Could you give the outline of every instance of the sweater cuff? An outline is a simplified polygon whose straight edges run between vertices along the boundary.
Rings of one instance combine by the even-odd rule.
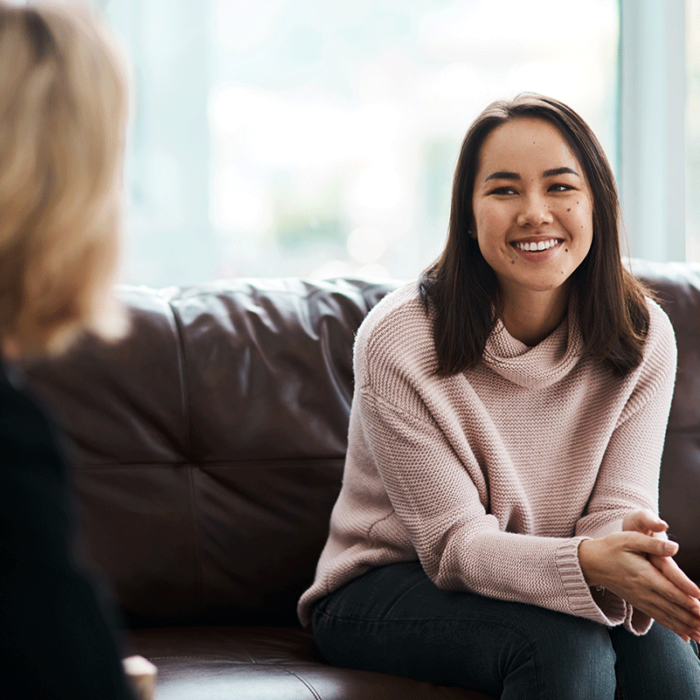
[[[592,598],[598,607],[609,620],[606,624],[610,626],[619,625],[625,621],[628,610],[628,604],[616,594],[604,588],[589,588]]]
[[[647,614],[635,608],[630,604],[626,602],[626,607],[627,609],[624,624],[625,629],[638,636],[646,634],[650,629],[653,623],[653,619]]]
[[[615,626],[621,624],[625,621],[627,612],[627,604],[618,596],[606,590],[593,592],[586,582],[579,563],[578,550],[581,542],[589,537],[582,536],[565,540],[557,549],[555,553],[556,566],[560,576],[571,610],[571,614],[589,619],[608,626]]]

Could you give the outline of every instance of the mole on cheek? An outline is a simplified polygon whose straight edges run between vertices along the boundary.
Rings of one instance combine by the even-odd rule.
[[[569,250],[568,247],[567,249],[566,247],[565,252],[567,252],[568,254]]]
[[[567,208],[567,212],[570,212],[571,210],[571,208]]]

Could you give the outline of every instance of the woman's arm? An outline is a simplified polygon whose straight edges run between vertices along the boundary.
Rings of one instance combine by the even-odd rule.
[[[653,617],[685,638],[697,634],[700,590],[686,577],[672,559],[677,545],[665,542],[665,524],[657,516],[659,468],[675,377],[676,353],[672,327],[666,316],[656,304],[650,302],[650,328],[642,364],[636,374],[636,384],[610,440],[585,515],[577,522],[576,533],[591,537],[580,545],[579,556],[583,572],[590,585],[605,588],[605,594],[595,596],[605,606],[618,596],[629,604],[625,623],[632,632],[641,633],[647,630]]]

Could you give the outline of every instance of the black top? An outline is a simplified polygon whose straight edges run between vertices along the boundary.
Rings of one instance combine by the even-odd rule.
[[[69,507],[70,497],[67,468],[55,429],[37,403],[21,389],[16,378],[0,364],[0,698],[88,700],[124,700],[133,698],[122,672],[118,648],[105,615],[108,609],[94,585],[76,563],[73,552],[73,526]]]

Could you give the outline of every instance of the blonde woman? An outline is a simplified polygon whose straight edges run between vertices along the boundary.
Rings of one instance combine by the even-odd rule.
[[[118,650],[97,593],[73,559],[66,465],[53,424],[36,402],[23,389],[13,366],[17,359],[64,350],[86,328],[104,337],[117,337],[125,327],[109,291],[117,256],[123,143],[127,109],[127,84],[122,64],[105,29],[85,10],[75,7],[44,5],[16,6],[0,3],[0,697],[95,699],[131,698],[119,661]]]

